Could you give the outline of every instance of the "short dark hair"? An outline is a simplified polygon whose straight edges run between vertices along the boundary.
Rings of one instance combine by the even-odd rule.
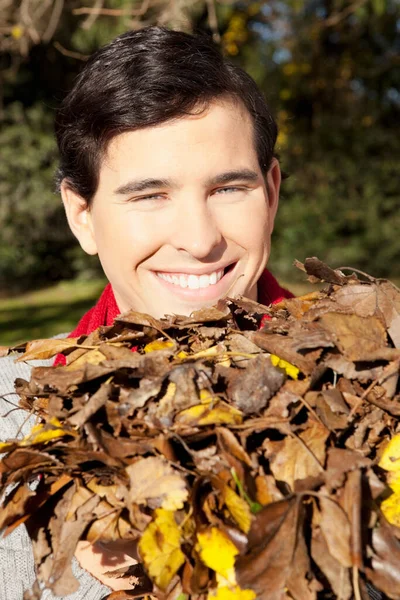
[[[271,165],[277,134],[277,127],[263,96],[253,79],[242,69],[226,61],[210,38],[205,35],[193,35],[160,27],[153,26],[121,35],[92,55],[77,78],[72,89],[62,103],[56,114],[55,129],[60,155],[60,165],[57,178],[59,185],[64,178],[70,187],[90,204],[98,186],[100,166],[108,145],[112,138],[121,133],[160,124],[169,120],[185,116],[206,107],[217,98],[228,97],[241,102],[250,114],[254,125],[255,145],[261,169],[266,172]]]

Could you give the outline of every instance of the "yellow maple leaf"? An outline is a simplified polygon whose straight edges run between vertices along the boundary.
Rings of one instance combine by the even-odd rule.
[[[244,533],[248,533],[250,529],[252,518],[250,507],[248,503],[231,489],[229,486],[226,486],[224,491],[225,499],[225,503],[231,515],[236,522],[239,527]]]
[[[221,531],[215,527],[211,527],[197,534],[197,542],[196,549],[199,553],[202,562],[208,567],[224,578],[229,584],[234,585],[236,584],[235,568],[234,567],[236,555],[239,553],[233,542]]]
[[[300,371],[297,367],[286,361],[277,356],[278,355],[271,354],[270,359],[273,365],[278,367],[284,369],[287,375],[293,379],[298,379],[298,374],[299,376]]]
[[[208,600],[254,600],[256,597],[256,593],[252,590],[246,589],[242,589],[238,586],[234,586],[230,587],[226,586],[219,586],[218,588],[209,592],[208,596]]]
[[[142,536],[138,545],[141,558],[151,578],[161,590],[166,590],[172,579],[184,562],[185,558],[181,548],[181,532],[174,518],[174,512],[160,508],[155,511],[155,518],[146,528]]]

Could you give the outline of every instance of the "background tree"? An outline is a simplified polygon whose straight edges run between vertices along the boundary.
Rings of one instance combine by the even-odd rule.
[[[1,103],[0,224],[3,234],[0,240],[0,284],[3,288],[26,287],[52,279],[92,273],[98,264],[84,257],[65,227],[60,200],[52,191],[52,174],[57,161],[51,129],[54,110],[89,54],[121,32],[156,23],[175,28],[208,32],[231,60],[244,67],[260,84],[279,121],[278,149],[284,170],[290,174],[283,188],[281,205],[273,245],[272,266],[279,275],[292,277],[292,259],[316,254],[336,267],[346,263],[381,276],[400,277],[400,222],[397,166],[400,146],[397,131],[400,109],[400,6],[396,0],[274,0],[254,2],[227,0],[98,0],[86,3],[76,0],[0,0],[0,56],[2,91]]]

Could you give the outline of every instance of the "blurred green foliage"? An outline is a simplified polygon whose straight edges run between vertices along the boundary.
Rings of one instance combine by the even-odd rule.
[[[65,218],[60,200],[54,193],[53,179],[57,163],[57,154],[54,140],[51,134],[52,122],[52,113],[39,103],[25,109],[20,102],[14,102],[7,107],[0,134],[1,159],[0,164],[0,225],[1,229],[0,250],[0,281],[11,290],[17,287],[28,288],[34,286],[39,280],[55,280],[73,275],[71,270],[64,260],[65,253],[71,245],[71,236],[64,225]]]
[[[288,280],[293,276],[292,260],[317,255],[334,266],[353,266],[379,276],[400,277],[400,198],[398,187],[400,92],[400,4],[395,0],[298,0],[242,1],[216,2],[219,36],[222,51],[233,61],[245,68],[258,82],[277,116],[280,129],[277,147],[284,171],[291,174],[282,187],[281,204],[274,235],[271,262],[274,272]],[[52,280],[96,275],[99,271],[98,263],[81,252],[68,229],[59,197],[54,192],[53,180],[57,159],[52,130],[54,108],[70,86],[82,63],[80,59],[133,24],[128,15],[97,17],[89,27],[70,9],[81,3],[65,1],[65,9],[51,43],[32,45],[24,59],[16,57],[11,50],[0,50],[0,59],[3,94],[0,110],[0,291],[5,292],[32,288]],[[167,25],[212,32],[206,2],[199,0],[189,15],[191,25],[166,21]],[[103,7],[126,10],[138,6],[138,0],[108,0]],[[157,22],[157,12],[150,2],[146,22]]]

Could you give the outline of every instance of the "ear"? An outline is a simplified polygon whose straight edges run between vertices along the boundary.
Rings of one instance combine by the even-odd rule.
[[[69,186],[68,181],[64,179],[60,187],[61,195],[70,229],[78,240],[83,250],[90,255],[97,255],[97,247],[94,234],[91,212],[87,202]]]
[[[280,166],[278,160],[274,157],[266,177],[267,185],[267,191],[269,207],[269,220],[270,228],[269,232],[271,235],[274,227],[275,217],[277,212],[279,201],[279,197],[281,181],[281,173]]]

